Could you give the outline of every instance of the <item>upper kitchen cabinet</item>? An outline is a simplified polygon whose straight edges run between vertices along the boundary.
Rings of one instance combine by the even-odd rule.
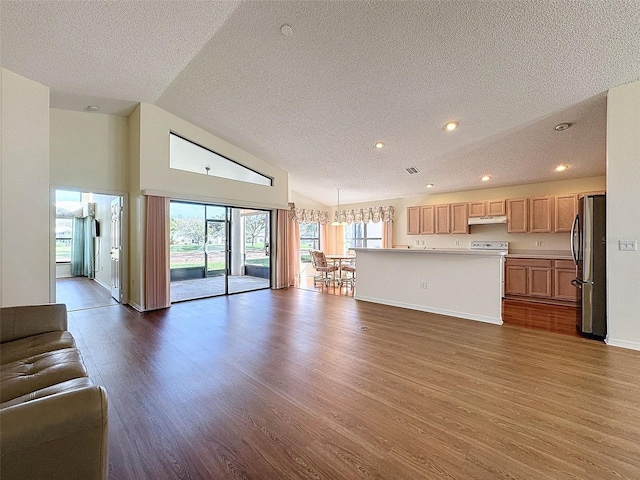
[[[444,204],[440,205],[436,205],[435,208],[436,225],[435,232],[437,234],[447,234],[451,233],[450,219],[450,215],[451,207],[449,204]]]
[[[507,231],[510,233],[551,233],[554,227],[553,222],[553,196],[512,199],[507,200]]]
[[[468,202],[468,218],[490,216],[501,216],[506,215],[505,200],[490,200],[490,201]]]
[[[413,207],[407,207],[407,235],[415,235],[420,234],[420,206],[415,206]]]
[[[436,233],[435,220],[435,206],[431,205],[418,207],[420,208],[420,234],[432,234]]]
[[[528,213],[529,207],[529,198],[520,198],[518,199],[509,199],[506,201],[507,209],[507,229],[508,233],[528,233],[528,225],[529,217]]]
[[[572,194],[574,195],[564,195],[555,197],[555,206],[554,215],[555,219],[554,224],[554,232],[558,233],[563,232],[570,232],[572,227],[573,222],[577,214],[578,202],[578,195]]]
[[[477,202],[471,202],[467,205],[469,206],[468,213],[468,217],[482,217],[487,215],[486,210],[487,202],[483,201]]]
[[[486,210],[488,216],[502,216],[506,214],[505,200],[492,200],[486,202]]]
[[[530,217],[529,222],[529,232],[534,233],[551,233],[553,230],[553,210],[554,198],[551,196],[546,196],[544,197],[536,197],[529,199],[529,213]]]
[[[468,207],[466,203],[460,203],[456,204],[450,204],[451,222],[451,234],[465,234],[469,233],[468,218]]]

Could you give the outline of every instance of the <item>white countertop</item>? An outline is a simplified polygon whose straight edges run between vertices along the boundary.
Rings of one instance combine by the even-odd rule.
[[[572,260],[571,252],[565,251],[549,250],[545,251],[537,250],[513,250],[508,253],[507,257],[512,258],[519,258],[542,259],[553,259]]]
[[[507,255],[507,251],[485,250],[455,249],[448,249],[425,247],[426,248],[390,249],[352,248],[356,253],[360,252],[373,253],[390,253],[428,255],[460,255],[483,256],[499,257]]]

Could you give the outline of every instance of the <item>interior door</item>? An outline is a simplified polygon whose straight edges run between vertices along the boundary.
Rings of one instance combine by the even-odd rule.
[[[111,296],[119,302],[122,302],[121,267],[120,261],[122,253],[122,236],[121,227],[122,221],[123,201],[122,197],[114,197],[111,202],[111,246],[110,250],[111,266]]]

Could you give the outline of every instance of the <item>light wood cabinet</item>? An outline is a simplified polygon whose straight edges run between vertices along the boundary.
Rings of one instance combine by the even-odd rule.
[[[435,206],[431,205],[427,206],[420,206],[420,234],[432,234],[436,233],[435,224]]]
[[[486,211],[488,216],[499,216],[506,215],[506,211],[505,200],[492,200],[486,202]]]
[[[527,295],[527,267],[519,265],[510,265],[507,259],[505,270],[505,296],[523,296]]]
[[[415,235],[420,234],[420,206],[415,206],[413,207],[407,207],[407,235]]]
[[[551,233],[553,230],[553,196],[546,196],[544,197],[535,197],[529,199],[529,233]]]
[[[517,199],[509,199],[506,201],[507,207],[507,229],[508,233],[528,233],[528,223],[529,217],[528,212],[529,198],[519,198]]]
[[[469,202],[468,205],[468,218],[488,216],[497,216],[506,215],[505,200],[489,200],[491,201]]]
[[[507,199],[507,229],[508,233],[549,233],[553,232],[554,224],[553,197],[547,196],[543,197]]]
[[[466,203],[460,203],[456,204],[450,204],[451,224],[451,234],[466,234],[469,232],[468,219],[468,208]]]
[[[524,258],[507,258],[505,265],[505,286],[504,293],[506,298],[513,298],[551,303],[571,304],[575,305],[579,297],[578,289],[572,285],[571,281],[575,276],[575,272],[572,268],[573,262],[569,260],[536,259]]]
[[[552,276],[553,270],[551,266],[536,267],[528,267],[528,277],[527,279],[528,295],[536,297],[549,298],[552,296]]]
[[[568,301],[572,303],[577,303],[579,300],[579,289],[571,283],[576,275],[575,266],[572,260],[555,260],[554,271],[554,288],[553,299]]]
[[[575,218],[577,214],[578,204],[578,195],[574,194],[570,195],[555,196],[554,217],[554,232],[558,233],[563,232],[570,232]]]
[[[435,213],[436,221],[435,234],[447,234],[451,233],[450,220],[450,205],[448,204],[435,205]]]
[[[468,216],[472,218],[475,217],[482,217],[487,215],[486,210],[487,202],[483,201],[478,202],[469,202],[468,207],[469,205]]]

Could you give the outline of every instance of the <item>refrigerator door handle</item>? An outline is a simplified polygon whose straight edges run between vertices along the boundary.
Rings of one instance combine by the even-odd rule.
[[[575,246],[576,237],[578,236],[579,217],[577,214],[573,222],[571,230],[571,240],[570,247],[573,260],[575,265],[577,266],[579,261],[578,256],[578,252]]]

